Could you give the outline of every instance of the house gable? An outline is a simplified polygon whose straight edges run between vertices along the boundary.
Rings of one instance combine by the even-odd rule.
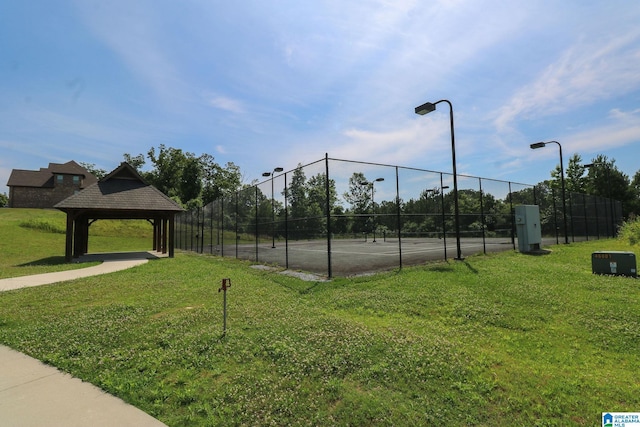
[[[47,168],[40,168],[40,170],[25,170],[13,169],[7,183],[9,190],[9,207],[16,208],[52,208],[55,204],[80,190],[97,182],[97,178],[73,160],[63,164],[50,163]]]

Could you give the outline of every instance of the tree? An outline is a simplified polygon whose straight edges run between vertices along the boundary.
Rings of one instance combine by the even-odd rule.
[[[299,163],[297,167],[294,171],[292,178],[285,195],[289,206],[289,215],[294,220],[290,225],[289,230],[292,236],[296,238],[303,237],[305,226],[303,220],[307,215],[307,202],[306,179],[302,166]]]
[[[202,190],[202,182],[203,168],[199,159],[193,156],[187,156],[184,160],[184,166],[180,175],[179,190],[180,199],[186,202],[198,199],[201,206],[203,201],[200,198]]]
[[[349,190],[343,194],[344,199],[350,204],[353,212],[359,214],[365,213],[369,210],[369,206],[371,202],[371,189],[367,179],[361,172],[354,172],[349,181]]]
[[[570,192],[581,193],[585,193],[585,185],[586,181],[584,177],[585,167],[582,163],[582,158],[578,153],[574,153],[570,158],[564,172],[565,178],[565,185],[566,193],[569,194]],[[561,190],[561,174],[560,165],[557,165],[555,169],[551,173],[551,175],[555,180],[553,184],[554,188]]]
[[[8,204],[9,200],[7,195],[5,194],[7,193],[1,193],[0,196],[0,207],[4,207],[8,206]]]
[[[640,212],[640,169],[635,174],[631,182],[630,189],[631,195],[631,199],[627,206],[627,210],[631,216],[637,216]]]
[[[208,154],[204,154],[199,157],[202,168],[202,200],[205,205],[224,196],[228,196],[238,190],[242,184],[242,176],[239,167],[232,162],[227,162],[224,168],[214,161],[214,157]]]
[[[107,171],[103,169],[97,168],[95,164],[91,163],[79,162],[80,165],[93,175],[99,180],[103,178],[103,177],[107,175]]]
[[[591,165],[588,169],[587,184],[587,188],[590,194],[598,195],[604,197],[610,197],[614,199],[623,201],[629,197],[628,191],[630,184],[628,176],[617,169],[614,159],[609,160],[605,155],[599,155],[593,159]]]
[[[286,193],[287,200],[291,217],[296,218],[304,218],[306,215],[307,198],[306,183],[306,178],[302,166],[299,164],[293,172],[292,178]]]
[[[193,153],[170,147],[160,145],[158,149],[152,147],[148,152],[148,156],[154,168],[143,175],[149,182],[169,197],[177,197],[182,203],[197,206],[203,206],[226,195],[230,195],[241,188],[242,175],[238,166],[230,162],[224,168],[214,161],[214,157],[208,154],[197,156]],[[144,163],[144,157],[140,155],[133,157],[125,153],[125,160],[133,161],[133,167],[141,167]]]
[[[318,206],[320,212],[324,213],[326,216],[327,196],[327,186],[326,175],[322,173],[319,173],[308,180],[307,189],[308,200],[310,205]],[[338,198],[335,184],[335,180],[331,179],[329,181],[329,212],[332,214],[337,203]]]
[[[286,198],[289,208],[290,217],[295,220],[290,225],[289,232],[294,236],[298,238],[304,235],[326,233],[326,227],[327,201],[326,199],[327,187],[326,175],[321,172],[307,180],[301,165],[299,164],[293,172],[291,182],[286,190]],[[329,179],[329,209],[332,214],[335,211],[338,199],[334,180]]]
[[[352,231],[357,233],[360,232],[367,231],[368,227],[367,226],[368,218],[366,214],[370,213],[371,195],[372,191],[371,186],[365,176],[360,172],[354,172],[349,181],[349,190],[343,194],[343,198],[351,205],[350,211],[354,216],[352,227]]]
[[[309,179],[306,186],[308,205],[308,214],[307,228],[322,233],[326,233],[327,231],[325,218],[327,214],[327,184],[326,175],[322,173],[318,173]],[[337,193],[335,186],[335,181],[330,178],[328,183],[329,195],[328,203],[329,213],[333,213],[338,200]]]
[[[182,172],[186,166],[187,157],[182,150],[170,147],[166,148],[162,143],[157,152],[153,146],[147,154],[155,168],[148,174],[148,180],[159,190],[170,197],[175,196],[179,196],[182,202],[186,202],[189,200],[183,200],[179,193],[181,185]]]
[[[126,162],[135,169],[139,172],[141,172],[142,166],[144,166],[145,162],[145,158],[143,154],[138,154],[137,156],[133,156],[128,153],[124,153],[123,156],[125,162]]]

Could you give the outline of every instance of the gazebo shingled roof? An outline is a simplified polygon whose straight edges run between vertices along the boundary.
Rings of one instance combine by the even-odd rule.
[[[78,257],[86,253],[88,249],[88,227],[94,221],[100,219],[148,219],[154,226],[154,234],[153,249],[166,253],[168,248],[170,258],[174,256],[174,218],[176,213],[184,211],[179,205],[150,184],[146,183],[136,170],[124,161],[120,166],[98,182],[56,204],[54,207],[66,213],[67,217],[66,243],[65,256],[68,262],[72,257]]]

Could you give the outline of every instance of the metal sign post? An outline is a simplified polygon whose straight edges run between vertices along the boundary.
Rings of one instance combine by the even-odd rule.
[[[219,288],[218,292],[223,291],[223,332],[222,336],[224,337],[226,335],[227,323],[227,297],[226,293],[228,288],[231,287],[231,282],[230,278],[225,278],[227,279],[222,279],[222,286]]]

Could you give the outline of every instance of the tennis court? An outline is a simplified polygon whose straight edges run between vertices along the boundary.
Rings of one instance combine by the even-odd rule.
[[[437,238],[401,238],[401,246],[397,238],[389,239],[378,238],[375,242],[370,238],[364,239],[332,239],[329,246],[328,240],[275,241],[275,248],[272,241],[255,244],[241,244],[230,247],[214,247],[212,252],[227,256],[231,256],[267,264],[273,264],[296,270],[302,270],[324,275],[349,276],[396,268],[403,266],[417,265],[432,261],[443,260],[445,256],[445,240]],[[467,238],[461,240],[460,246],[463,257],[479,253],[513,250],[518,244],[509,238]],[[446,238],[446,259],[454,259],[457,255],[456,239]],[[554,238],[543,239],[543,245],[550,245],[556,243]]]

